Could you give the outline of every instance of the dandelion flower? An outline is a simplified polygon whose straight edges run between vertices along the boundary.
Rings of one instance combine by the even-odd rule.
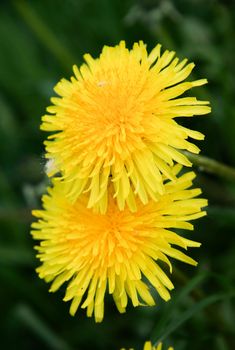
[[[189,141],[188,138],[200,140],[204,138],[200,132],[194,131],[179,125],[174,119],[178,117],[188,117],[210,113],[210,108],[207,101],[200,101],[193,97],[179,97],[185,92],[191,88],[205,84],[208,80],[204,79],[188,82],[184,82],[194,67],[193,63],[187,64],[187,59],[181,60],[174,58],[175,52],[171,51],[160,52],[161,45],[157,45],[148,55],[145,44],[141,41],[134,44],[131,50],[127,49],[123,40],[119,45],[112,47],[104,46],[103,50],[98,59],[94,59],[88,54],[84,55],[85,62],[80,68],[73,66],[74,76],[69,80],[63,79],[56,85],[55,90],[59,97],[50,99],[54,105],[47,108],[49,114],[42,117],[41,129],[52,133],[45,142],[47,158],[52,159],[56,169],[59,169],[64,180],[73,183],[67,195],[73,202],[84,192],[88,192],[87,207],[105,213],[107,209],[108,189],[110,181],[120,210],[127,204],[132,212],[136,210],[134,193],[144,205],[151,199],[156,201],[159,195],[164,193],[162,174],[174,181],[174,175],[171,170],[174,162],[187,166],[191,166],[190,161],[179,150],[187,150],[194,153],[199,153],[199,148]]]
[[[162,343],[160,343],[156,346],[152,345],[150,341],[146,341],[148,342],[145,342],[143,350],[160,350],[164,349],[162,347]],[[173,347],[169,347],[168,350],[174,350]],[[119,350],[127,350],[123,348],[121,349]],[[132,348],[130,349],[128,350],[135,350]]]
[[[170,299],[169,290],[173,290],[173,284],[159,265],[159,261],[164,261],[172,272],[172,266],[168,256],[192,265],[196,265],[195,261],[182,252],[179,248],[199,247],[200,243],[185,238],[173,232],[172,228],[178,228],[192,230],[193,226],[188,221],[202,217],[206,213],[201,209],[208,204],[205,199],[195,198],[201,193],[200,189],[189,189],[195,176],[192,171],[181,176],[174,182],[170,181],[164,184],[165,192],[156,202],[152,200],[146,205],[137,199],[137,212],[131,212],[128,207],[120,211],[110,189],[109,194],[109,205],[106,214],[100,214],[86,207],[86,194],[82,195],[74,202],[69,201],[67,197],[67,182],[60,181],[57,177],[53,180],[54,186],[48,189],[48,194],[43,196],[43,210],[34,210],[33,215],[39,219],[31,225],[33,238],[40,241],[40,245],[36,247],[42,265],[36,269],[40,278],[52,283],[50,291],[55,292],[64,282],[69,282],[67,286],[64,301],[72,301],[69,314],[74,315],[79,305],[87,311],[87,317],[94,315],[97,322],[102,321],[104,313],[104,300],[106,291],[111,294],[117,307],[120,312],[125,312],[129,297],[134,307],[141,305],[156,305],[152,293],[155,289],[165,301]],[[177,165],[173,170],[175,174],[180,169]]]

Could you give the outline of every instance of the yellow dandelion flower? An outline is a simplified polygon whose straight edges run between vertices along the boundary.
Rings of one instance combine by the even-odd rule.
[[[146,341],[148,342],[145,342],[143,350],[161,350],[163,349],[162,346],[164,344],[160,343],[156,346],[152,345],[150,341]],[[173,347],[169,347],[168,350],[174,350],[174,348]],[[123,349],[119,349],[122,350],[126,350],[125,348],[121,348]],[[132,348],[128,349],[131,350],[135,350]]]
[[[134,44],[131,50],[127,49],[123,40],[119,45],[112,47],[104,46],[100,58],[94,59],[88,54],[84,55],[85,62],[80,68],[73,66],[74,75],[70,81],[63,79],[56,85],[55,91],[60,97],[52,98],[53,106],[48,107],[49,115],[43,116],[41,129],[53,133],[45,143],[48,158],[53,160],[54,168],[61,171],[63,179],[73,184],[67,195],[74,201],[84,192],[88,193],[88,208],[95,207],[98,211],[105,213],[107,209],[107,189],[110,182],[120,210],[127,204],[132,212],[136,210],[134,194],[138,196],[142,203],[146,204],[150,199],[157,200],[159,195],[164,193],[162,174],[171,180],[175,178],[171,169],[174,162],[187,166],[191,166],[190,161],[179,150],[187,150],[194,153],[199,153],[199,148],[190,142],[188,138],[200,140],[204,137],[200,132],[194,131],[177,124],[173,118],[207,114],[211,111],[207,101],[200,101],[193,97],[178,97],[186,91],[194,87],[203,85],[208,81],[204,79],[188,82],[183,82],[190,74],[194,66],[193,62],[187,65],[187,59],[181,60],[174,58],[175,52],[171,51],[160,52],[161,45],[157,45],[148,55],[145,44],[141,41]]]
[[[137,199],[137,211],[132,213],[127,206],[122,212],[118,207],[110,189],[109,194],[109,206],[105,215],[98,213],[86,207],[87,194],[82,195],[73,203],[67,199],[67,182],[63,182],[55,178],[53,187],[48,189],[48,194],[43,196],[43,210],[34,210],[33,215],[39,219],[32,224],[32,234],[34,239],[42,241],[38,247],[38,257],[43,264],[37,268],[38,276],[49,282],[53,281],[50,291],[54,292],[64,283],[69,281],[63,301],[72,301],[70,311],[73,316],[81,303],[81,308],[86,309],[89,317],[94,314],[96,322],[102,321],[104,313],[104,299],[106,291],[112,295],[117,307],[120,312],[125,312],[129,296],[133,306],[144,305],[154,305],[155,302],[151,292],[156,289],[160,296],[166,301],[170,299],[169,290],[173,290],[173,284],[159,265],[158,260],[167,263],[171,272],[172,266],[168,256],[192,265],[196,265],[195,261],[177,248],[199,247],[200,243],[185,238],[175,233],[170,229],[177,228],[192,230],[193,226],[188,221],[204,216],[206,211],[200,211],[208,204],[205,199],[195,198],[201,193],[201,189],[189,189],[195,176],[192,171],[181,176],[175,182],[169,181],[165,184],[165,194],[159,197],[157,202],[152,200],[146,205]],[[179,169],[178,165],[173,170],[175,175]]]

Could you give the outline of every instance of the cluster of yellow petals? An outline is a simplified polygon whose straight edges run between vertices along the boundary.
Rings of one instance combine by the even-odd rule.
[[[157,345],[156,346],[152,345],[150,341],[146,341],[148,342],[145,342],[143,350],[162,350],[163,348],[162,349],[163,344],[161,343],[160,343]],[[173,347],[169,347],[168,350],[174,350]],[[122,350],[126,350],[125,348],[121,348],[123,349],[119,349]],[[130,350],[134,350],[133,348],[129,348],[131,349],[127,349]]]
[[[46,195],[42,197],[43,209],[32,211],[37,220],[32,225],[32,236],[40,242],[36,247],[41,264],[37,269],[40,278],[52,283],[49,291],[53,292],[66,284],[64,301],[71,301],[70,314],[74,315],[79,307],[85,309],[88,317],[94,316],[96,322],[101,322],[104,316],[105,294],[111,294],[119,312],[125,312],[129,299],[134,307],[141,305],[153,306],[156,302],[156,293],[166,301],[170,299],[170,292],[174,287],[164,268],[164,263],[172,273],[170,257],[192,265],[198,264],[181,250],[191,247],[200,247],[200,243],[182,236],[173,229],[193,230],[193,226],[189,221],[205,216],[204,208],[208,202],[198,197],[202,191],[197,188],[191,190],[194,172],[180,173],[182,166],[192,166],[181,150],[198,153],[200,149],[188,139],[202,140],[204,136],[200,132],[189,129],[178,124],[174,118],[206,114],[210,112],[209,102],[198,100],[194,97],[181,97],[187,90],[207,83],[206,79],[185,82],[195,65],[185,59],[180,61],[171,50],[161,54],[161,46],[157,45],[148,55],[144,42],[135,43],[130,51],[123,41],[114,47],[104,47],[98,59],[94,59],[88,54],[84,55],[85,63],[79,68],[74,65],[74,75],[70,80],[62,79],[54,89],[59,96],[52,99],[53,106],[48,107],[48,115],[43,116],[41,128],[51,134],[45,142],[48,161],[47,168],[48,175],[54,177]],[[146,342],[143,350],[162,350],[162,343],[152,347],[151,342]]]
[[[180,125],[173,119],[177,117],[188,117],[210,113],[210,108],[207,101],[200,101],[193,97],[180,97],[183,93],[192,88],[207,83],[206,79],[189,82],[183,82],[190,74],[194,66],[185,59],[181,61],[174,57],[175,52],[166,51],[161,55],[161,45],[157,45],[148,55],[144,42],[135,43],[132,49],[128,51],[123,40],[119,45],[112,47],[105,46],[99,58],[94,60],[88,53],[84,57],[86,62],[79,68],[74,65],[74,76],[69,80],[63,79],[56,85],[55,90],[59,97],[52,99],[53,106],[48,107],[49,114],[43,117],[42,129],[52,133],[45,143],[47,152],[46,157],[54,163],[49,175],[60,172],[62,177],[70,186],[67,196],[73,202],[84,193],[88,193],[86,206],[102,213],[107,212],[109,195],[107,190],[111,186],[114,197],[120,210],[124,210],[126,204],[132,213],[137,210],[136,197],[145,205],[151,200],[157,201],[160,194],[164,194],[163,175],[172,180],[176,179],[172,170],[174,162],[187,166],[192,165],[186,156],[182,154],[180,150],[187,150],[194,153],[199,153],[199,148],[188,140],[188,138],[200,140],[204,138],[200,132],[191,130]]]
[[[164,194],[158,196],[157,201],[150,200],[145,206],[138,198],[136,202],[136,210],[134,213],[126,206],[121,212],[113,195],[113,189],[109,187],[109,205],[105,215],[86,207],[88,194],[84,194],[71,203],[67,194],[70,188],[70,184],[57,178],[53,179],[53,187],[48,189],[48,194],[43,196],[43,210],[36,210],[32,212],[39,220],[31,225],[33,238],[40,241],[40,245],[36,247],[38,251],[38,257],[42,264],[37,270],[40,277],[52,283],[50,291],[55,292],[63,283],[68,282],[64,299],[71,302],[70,312],[73,316],[79,306],[86,310],[89,317],[93,315],[98,323],[103,320],[105,292],[111,294],[119,311],[125,312],[129,298],[134,306],[155,304],[154,290],[166,301],[171,297],[169,291],[173,289],[173,284],[158,262],[165,262],[172,272],[172,267],[169,257],[174,258],[189,264],[196,265],[195,261],[178,248],[199,247],[200,243],[187,239],[171,230],[177,228],[192,230],[193,226],[189,221],[206,215],[202,208],[207,205],[206,199],[194,198],[201,194],[201,189],[190,189],[195,174],[191,172],[176,176],[182,166],[178,165],[172,168],[172,173],[177,178],[173,181],[167,180],[164,184]]]

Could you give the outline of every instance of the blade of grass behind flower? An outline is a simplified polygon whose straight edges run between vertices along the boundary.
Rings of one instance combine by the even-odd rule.
[[[18,305],[15,311],[15,314],[25,326],[26,326],[42,340],[50,349],[55,350],[71,350],[71,348],[65,343],[63,339],[50,329],[48,325],[38,316],[34,310],[27,305],[21,304],[22,305]]]
[[[191,318],[197,313],[199,312],[208,306],[222,300],[227,299],[233,297],[235,297],[235,293],[227,294],[223,294],[219,293],[221,294],[215,294],[206,298],[203,300],[195,304],[190,308],[183,313],[179,315],[179,317],[171,322],[160,335],[156,340],[155,343],[156,343],[160,342],[164,340],[173,332],[178,328],[184,323]]]
[[[166,326],[169,321],[174,315],[176,311],[178,306],[185,297],[191,293],[197,287],[208,277],[208,273],[207,272],[203,272],[191,279],[180,292],[174,294],[176,295],[172,297],[171,301],[166,304],[165,303],[164,311],[162,315],[151,333],[152,335],[151,339],[156,337],[153,335],[157,335],[161,333]]]
[[[46,48],[53,54],[62,65],[64,68],[69,69],[75,61],[76,63],[76,59],[73,55],[61,42],[52,31],[40,17],[38,13],[35,11],[33,6],[28,2],[23,0],[19,1],[12,1],[13,5],[19,14],[32,31]]]

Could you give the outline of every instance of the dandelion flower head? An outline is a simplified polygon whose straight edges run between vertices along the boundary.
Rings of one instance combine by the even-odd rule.
[[[145,205],[150,199],[157,200],[159,193],[164,194],[162,174],[173,181],[174,175],[171,170],[174,162],[187,166],[191,165],[190,161],[179,150],[187,150],[194,153],[199,153],[199,148],[187,140],[190,138],[200,140],[204,138],[202,134],[179,125],[173,118],[207,114],[211,111],[207,101],[200,101],[193,97],[180,97],[183,93],[192,88],[207,83],[206,79],[189,82],[184,82],[194,67],[193,63],[187,63],[187,59],[181,60],[174,58],[175,52],[167,50],[161,55],[161,45],[157,45],[148,55],[146,46],[142,41],[134,44],[131,50],[127,49],[124,41],[112,48],[105,45],[98,59],[93,59],[90,54],[83,55],[86,62],[79,67],[73,66],[74,76],[69,80],[63,79],[56,85],[55,92],[60,96],[52,99],[53,106],[48,107],[48,115],[43,116],[42,129],[52,133],[45,142],[48,159],[53,159],[56,169],[60,170],[64,180],[73,183],[67,195],[74,202],[82,193],[87,192],[87,206],[103,213],[107,210],[108,195],[107,191],[110,181],[113,188],[113,194],[117,201],[119,209],[123,210],[126,204],[132,212],[136,210],[135,196]]]
[[[150,341],[146,341],[148,342],[145,342],[143,350],[163,350],[163,346],[162,348],[163,345],[164,344],[160,343],[156,346],[152,345]],[[169,347],[168,350],[174,350],[173,347]],[[126,350],[125,348],[121,348],[123,349],[119,349],[122,350]],[[132,348],[130,349],[128,350],[135,350]]]
[[[133,212],[127,207],[120,211],[111,191],[109,189],[109,206],[105,215],[87,208],[86,203],[88,194],[83,194],[74,202],[68,201],[67,192],[68,183],[55,178],[53,187],[48,189],[48,194],[43,196],[43,210],[36,210],[32,213],[39,219],[32,224],[32,234],[34,239],[39,240],[40,244],[36,247],[41,264],[37,269],[40,278],[52,283],[50,291],[54,292],[68,281],[64,301],[71,301],[70,313],[74,316],[79,306],[83,309],[87,309],[87,316],[94,316],[97,322],[102,321],[104,314],[104,301],[106,292],[112,295],[119,312],[125,312],[129,297],[134,307],[141,305],[155,305],[155,291],[166,301],[170,299],[170,292],[173,288],[172,282],[159,264],[159,260],[167,264],[172,272],[172,265],[168,257],[173,258],[192,265],[196,265],[195,261],[180,250],[190,247],[199,247],[200,243],[185,238],[171,231],[176,228],[192,230],[193,226],[189,221],[204,216],[206,212],[201,209],[207,205],[207,200],[196,197],[201,193],[200,189],[190,189],[194,175],[192,171],[179,177],[175,182],[169,181],[164,184],[164,195],[159,196],[157,203],[151,199],[146,206],[140,200],[136,200],[137,210]],[[180,166],[174,166],[173,172],[175,176]]]

